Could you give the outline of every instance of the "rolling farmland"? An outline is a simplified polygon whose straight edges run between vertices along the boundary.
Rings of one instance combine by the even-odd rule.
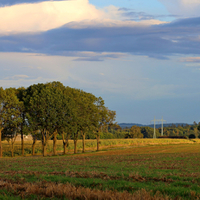
[[[161,141],[148,144],[141,139],[136,141],[141,145],[111,145],[107,148],[104,146],[100,152],[89,151],[85,153],[43,157],[39,155],[35,156],[18,157],[12,158],[7,157],[0,160],[0,198],[6,199],[19,199],[23,198],[28,199],[46,198],[61,199],[196,199],[200,198],[200,144],[198,140],[191,141],[191,143],[182,142],[178,144],[162,143]]]

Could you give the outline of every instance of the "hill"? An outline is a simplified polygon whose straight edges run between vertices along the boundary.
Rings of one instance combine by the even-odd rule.
[[[129,128],[135,125],[141,127],[146,127],[144,126],[152,127],[153,129],[154,125],[154,124],[145,125],[136,123],[119,123],[118,125],[122,128],[127,128],[125,127]],[[181,125],[179,126],[185,126],[189,124],[185,123],[165,123],[167,124],[163,124],[163,127],[169,127],[173,125],[177,126]],[[160,128],[162,125],[162,124],[156,124],[156,128]]]

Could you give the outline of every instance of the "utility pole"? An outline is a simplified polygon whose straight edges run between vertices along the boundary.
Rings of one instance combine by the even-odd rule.
[[[154,133],[153,138],[156,138],[156,132],[155,125],[156,121],[160,121],[161,120],[156,120],[154,115],[154,120],[150,120],[153,121],[154,121]]]
[[[163,115],[161,120],[160,120],[162,123],[162,127],[161,136],[163,136],[163,122],[165,121],[166,123],[166,120],[163,120]]]
[[[151,123],[153,121],[154,122],[154,133],[153,138],[156,138],[156,129],[155,124],[156,122],[160,122],[161,121],[162,123],[162,127],[161,136],[163,136],[163,122],[167,120],[163,120],[163,116],[161,120],[160,120],[156,120],[154,116],[154,120],[152,120],[151,119]]]

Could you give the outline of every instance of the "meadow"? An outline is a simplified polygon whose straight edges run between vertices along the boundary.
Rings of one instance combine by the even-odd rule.
[[[14,158],[6,157],[0,159],[0,199],[111,199],[143,199],[147,200],[168,199],[200,199],[200,144],[199,140],[180,140],[150,139],[135,139],[131,140],[101,140],[101,151],[96,152],[96,141],[87,141],[88,145],[87,147],[88,151],[85,153],[72,154],[73,144],[69,149],[69,155],[50,156],[51,148],[51,140],[49,144],[49,156],[45,157],[41,156],[39,150],[42,146],[38,141],[38,155],[34,156],[26,155],[25,157],[15,156]],[[57,150],[62,151],[61,146],[62,146],[60,141]],[[79,144],[79,152],[81,152],[81,140]],[[4,143],[4,150],[5,152],[7,143]]]

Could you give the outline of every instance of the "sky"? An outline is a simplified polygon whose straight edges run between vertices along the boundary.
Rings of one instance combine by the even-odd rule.
[[[116,122],[121,123],[133,123],[150,124],[150,120],[163,118],[168,123],[191,123],[200,121],[200,15],[200,0],[194,0],[66,0],[0,0],[0,86],[4,88],[13,87],[27,87],[33,84],[55,81],[60,81],[66,86],[81,89],[104,99],[106,108],[116,111]]]

